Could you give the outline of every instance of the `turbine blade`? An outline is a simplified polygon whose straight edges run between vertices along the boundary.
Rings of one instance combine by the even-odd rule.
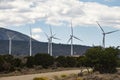
[[[52,38],[55,39],[60,40],[60,39],[53,36]]]
[[[73,35],[74,38],[80,41],[82,41],[82,40],[74,36]]]
[[[54,34],[50,37],[54,39],[59,39],[60,41],[60,39],[55,37],[56,34]]]
[[[53,35],[50,36],[53,37],[57,34],[53,34]]]
[[[18,34],[16,34],[12,36],[11,39],[12,39]]]
[[[50,31],[51,37],[52,35],[52,29],[50,25],[49,24]]]
[[[113,30],[115,31],[111,31],[104,34],[110,34],[118,31],[120,30]]]
[[[70,37],[68,41],[66,42],[69,43],[72,38]]]
[[[30,33],[30,37],[32,37],[32,30],[30,25],[29,27]]]
[[[49,37],[45,31],[44,33],[47,38],[49,38]]]
[[[73,31],[72,22],[71,20],[71,35],[73,35]]]
[[[105,33],[103,29],[100,24],[96,21],[96,22],[102,31],[104,33]]]
[[[12,34],[8,32],[7,31],[7,35],[9,39],[13,39],[17,34]]]

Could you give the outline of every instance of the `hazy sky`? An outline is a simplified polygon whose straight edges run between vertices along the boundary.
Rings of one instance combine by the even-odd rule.
[[[83,42],[76,40],[74,40],[74,44],[78,44],[92,46],[93,44],[96,45],[101,45],[102,43],[102,32],[96,23],[96,21],[98,21],[106,32],[118,29],[120,29],[120,0],[0,0],[0,26],[3,27],[17,31],[21,32],[21,33],[29,35],[29,26],[33,27],[32,28],[32,37],[36,39],[43,42],[47,42],[47,39],[44,33],[45,32],[49,35],[50,35],[49,26],[50,24],[52,27],[53,33],[57,34],[56,35],[56,37],[60,38],[62,40],[53,40],[54,43],[62,43],[67,44],[67,42],[70,36],[70,22],[72,19],[74,30],[74,35],[82,40],[83,40]],[[120,31],[115,33],[106,35],[106,46],[120,46]]]

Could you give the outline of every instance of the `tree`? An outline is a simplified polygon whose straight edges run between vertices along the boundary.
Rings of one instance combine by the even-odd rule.
[[[100,60],[99,62],[101,65],[101,69],[98,70],[102,70],[99,72],[111,73],[116,72],[117,62],[119,50],[115,48],[109,47],[110,48],[106,48],[102,54],[100,58],[99,56]]]
[[[4,62],[3,56],[0,55],[0,72],[2,72],[4,68],[3,66]]]
[[[73,57],[68,57],[70,56],[66,57],[67,65],[69,67],[75,67],[77,63],[76,59]]]
[[[9,63],[12,63],[14,59],[15,58],[11,55],[6,54],[8,55],[3,55],[4,60]]]
[[[14,67],[13,63],[12,65],[14,58],[12,55],[3,55],[3,59],[4,61],[3,66],[3,70],[6,72],[10,72],[15,70]]]
[[[96,66],[97,63],[98,65],[100,55],[104,52],[103,51],[102,47],[95,47],[88,49],[85,54],[86,58],[86,61],[85,66],[91,67],[96,68],[95,66]]]
[[[15,66],[13,67],[21,67],[22,63],[21,59],[17,58],[14,58],[12,64],[13,65]]]
[[[118,58],[117,63],[117,67],[120,67],[120,58]]]
[[[90,64],[87,66],[95,68],[93,69],[99,71],[101,73],[112,73],[116,71],[117,63],[117,59],[119,51],[118,49],[110,47],[111,48],[107,48],[103,49],[102,47],[95,47],[91,48],[87,50],[85,55],[86,57],[86,62]]]
[[[26,66],[29,68],[31,68],[35,65],[35,61],[33,56],[28,56],[30,57],[26,57],[27,59]]]
[[[67,63],[66,58],[65,56],[59,56],[56,58],[57,66],[60,67],[67,67]]]
[[[44,68],[48,68],[50,66],[54,64],[54,57],[53,57],[48,54],[36,54],[34,58],[35,58],[35,61],[36,65],[40,65]]]
[[[77,59],[77,67],[81,67],[85,66],[85,56],[79,56]]]

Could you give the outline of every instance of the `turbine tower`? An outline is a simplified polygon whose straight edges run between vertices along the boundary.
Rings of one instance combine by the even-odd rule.
[[[110,34],[118,31],[120,30],[109,31],[111,32],[105,32],[97,20],[96,22],[100,28],[102,32],[103,36],[102,45],[104,49],[105,47],[105,38],[106,34]]]
[[[49,26],[50,30],[50,36],[49,36],[45,33],[46,36],[48,40],[48,55],[49,53],[52,57],[53,55],[53,54],[52,51],[53,53],[52,48],[52,41],[53,39],[60,40],[60,39],[55,37],[56,34],[53,34],[51,26]]]
[[[32,56],[32,35],[31,26],[29,26],[30,30],[30,35],[29,39],[30,37],[29,42],[29,56]]]
[[[10,36],[10,34],[8,32],[7,34],[9,41],[9,55],[11,55],[12,49],[12,39],[17,35]]]
[[[74,51],[73,46],[73,39],[78,39],[76,40],[82,41],[82,40],[78,38],[75,36],[74,36],[73,32],[72,21],[71,22],[71,34],[69,39],[67,43],[69,43],[71,40],[71,56],[72,56]]]
[[[48,42],[48,54],[50,54],[50,38],[44,31],[46,38],[47,36]]]

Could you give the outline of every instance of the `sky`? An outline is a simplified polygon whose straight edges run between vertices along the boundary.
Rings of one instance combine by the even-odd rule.
[[[53,33],[53,34],[57,34],[54,36],[61,39],[62,40],[53,40],[54,43],[68,44],[67,42],[70,37],[71,31],[70,24],[72,21],[72,25],[74,32],[74,36],[75,36],[81,39],[83,41],[81,41],[74,39],[74,44],[81,45],[93,46],[93,45],[97,46],[98,45],[102,45],[102,32],[100,28],[97,24],[96,21],[98,21],[100,25],[101,25],[105,32],[107,32],[115,30],[120,30],[120,0],[0,0],[0,27],[1,27],[17,31],[27,35],[30,36],[30,32],[29,29],[31,26],[32,30],[32,36],[33,38],[42,42],[47,42],[47,38],[44,33],[44,32],[48,34],[50,37],[50,33],[49,26],[51,26]],[[114,33],[106,35],[106,43],[105,41],[106,47],[113,46],[120,46],[120,31]]]

